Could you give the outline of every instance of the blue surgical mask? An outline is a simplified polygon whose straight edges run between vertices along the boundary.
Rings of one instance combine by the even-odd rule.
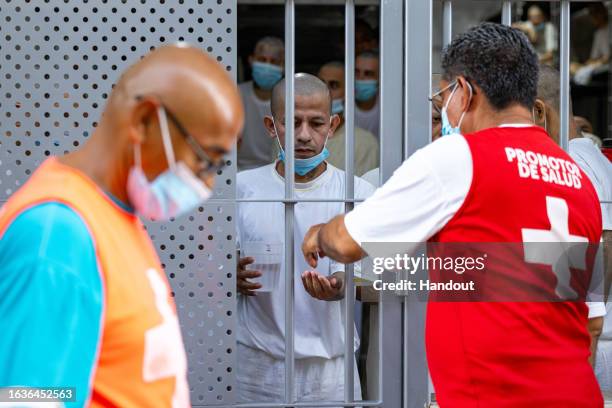
[[[378,89],[378,80],[355,80],[355,99],[360,102],[371,100],[376,94]]]
[[[326,138],[324,147],[320,153],[316,155],[306,159],[296,158],[294,160],[294,170],[298,175],[302,176],[308,173],[320,165],[323,161],[327,159],[329,155],[329,152],[326,146],[327,138]],[[285,158],[286,158],[284,150],[281,144],[278,136],[278,132],[275,125],[274,118],[273,119],[273,124],[275,131],[276,135],[276,139],[278,143],[280,149],[279,156],[278,156],[280,160],[286,163]]]
[[[169,168],[149,183],[141,167],[141,152],[140,144],[135,145],[135,165],[131,168],[128,176],[127,191],[130,202],[137,214],[154,221],[166,221],[172,218],[188,213],[200,205],[210,197],[212,190],[201,180],[182,162],[176,163],[170,137],[169,129],[164,108],[158,107],[158,115],[163,143]]]
[[[456,127],[452,126],[448,117],[447,109],[457,89],[459,83],[455,83],[452,91],[448,99],[445,104],[441,110],[441,120],[442,124],[441,131],[441,136],[447,136],[453,134],[460,134],[461,132],[460,128],[463,119],[466,112],[462,112],[458,123]],[[468,82],[467,84],[470,92],[470,96],[468,106],[471,101],[472,95],[472,90],[471,86]]]
[[[283,72],[282,68],[280,66],[272,64],[259,62],[256,61],[252,63],[252,75],[255,82],[260,88],[264,90],[268,90],[272,89],[277,82],[282,78]]]
[[[334,99],[332,100],[332,104],[331,113],[334,114],[339,114],[343,113],[344,109],[344,100],[340,98],[341,99]]]

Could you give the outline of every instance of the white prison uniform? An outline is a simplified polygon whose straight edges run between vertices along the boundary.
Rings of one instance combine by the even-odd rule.
[[[380,168],[378,167],[367,172],[360,177],[374,186],[379,188],[380,182]]]
[[[340,202],[328,203],[301,202],[295,205],[294,230],[294,264],[295,294],[294,307],[296,368],[298,360],[304,360],[304,375],[322,369],[310,367],[317,362],[333,371],[338,363],[329,362],[338,358],[343,361],[344,345],[343,301],[321,301],[310,296],[303,287],[301,273],[312,268],[307,265],[301,253],[301,244],[306,233],[312,225],[327,222],[336,215],[344,213],[344,204]],[[260,355],[282,362],[285,354],[284,336],[285,326],[285,266],[283,261],[281,267],[279,288],[273,292],[259,293],[254,297],[238,296],[238,311],[239,325],[236,339],[242,346],[261,351]],[[239,203],[237,228],[239,241],[243,246],[250,241],[277,243],[284,242],[285,220],[283,203]],[[238,173],[237,178],[237,197],[241,199],[272,198],[281,200],[284,196],[284,180],[277,172],[274,164]],[[295,183],[295,199],[343,199],[345,189],[344,172],[327,163],[327,169],[319,177],[307,183]],[[342,264],[330,263],[329,258],[321,258],[316,269],[321,274],[328,275],[344,269]],[[365,199],[374,191],[374,187],[355,176],[355,197]],[[252,361],[241,360],[238,369],[248,373],[257,368]],[[270,377],[259,376],[239,385],[249,387]],[[284,380],[282,376],[271,377],[282,385]],[[355,334],[354,350],[358,349],[359,339]],[[296,382],[311,381],[306,378],[296,378]],[[268,386],[260,382],[260,388]],[[305,384],[305,390],[311,386]],[[342,398],[342,393],[337,395]]]
[[[238,343],[237,348],[237,360],[238,364],[236,373],[238,396],[240,402],[284,402],[285,386],[285,363],[283,359],[278,359],[263,351],[251,348]],[[298,401],[340,401],[344,399],[344,356],[328,359],[316,357],[299,359],[295,360],[294,373],[294,393]],[[361,400],[361,389],[357,368],[355,363],[354,376],[354,400]]]
[[[253,168],[268,164],[273,161],[273,148],[275,141],[269,135],[264,125],[264,117],[271,114],[270,101],[265,101],[258,98],[255,93],[252,80],[239,85],[240,94],[245,111],[245,121],[240,144],[237,153],[237,159],[238,169],[243,170]]]
[[[377,93],[375,105],[369,110],[361,110],[356,104],[354,111],[355,122],[355,126],[366,130],[373,134],[376,138],[380,140],[380,97]]]
[[[574,160],[586,174],[596,190],[600,202],[605,201],[612,202],[612,163],[608,160],[594,143],[589,138],[577,138],[569,140],[569,153]],[[603,230],[612,230],[612,203],[602,203],[601,206],[603,226]]]
[[[611,55],[610,54],[609,28],[609,24],[595,31],[592,45],[590,59],[597,59]]]
[[[569,141],[569,153],[576,162],[589,178],[595,188],[600,201],[612,201],[612,164],[589,138],[576,138]],[[603,329],[598,342],[595,364],[595,373],[602,389],[606,391],[612,391],[612,312],[610,302],[606,305],[601,302],[595,302],[595,306],[589,305],[589,318],[605,315]],[[603,227],[604,230],[612,230],[612,203],[601,203]]]

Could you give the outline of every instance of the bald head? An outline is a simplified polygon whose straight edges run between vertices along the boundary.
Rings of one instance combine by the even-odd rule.
[[[323,98],[328,109],[327,113],[331,113],[331,97],[329,89],[325,82],[313,75],[305,73],[296,73],[294,79],[294,87],[295,99],[308,97],[317,98]],[[272,92],[271,107],[272,114],[275,119],[279,118],[284,114],[285,96],[285,80],[284,78],[275,85]]]
[[[152,97],[186,122],[198,121],[210,128],[222,133],[237,134],[242,126],[243,112],[237,87],[224,68],[206,53],[197,48],[184,45],[175,45],[157,48],[129,68],[120,78],[111,95],[108,107],[124,110],[134,105],[137,98]]]
[[[232,150],[243,124],[243,109],[236,85],[223,67],[207,54],[199,49],[180,44],[159,48],[149,53],[125,71],[114,87],[98,127],[82,153],[84,162],[95,160],[107,160],[105,173],[114,180],[115,190],[111,189],[121,200],[126,197],[125,182],[129,168],[139,164],[148,179],[153,180],[175,162],[182,162],[196,174],[200,174],[210,188],[214,183],[214,172],[204,171],[214,165],[220,165],[225,154]],[[136,157],[142,158],[138,164]]]

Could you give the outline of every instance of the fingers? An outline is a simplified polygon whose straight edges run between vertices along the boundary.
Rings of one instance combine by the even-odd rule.
[[[257,278],[263,275],[260,271],[250,270],[242,269],[244,270],[239,270],[238,274],[238,278],[241,279],[246,279]]]
[[[237,287],[239,292],[244,295],[249,296],[256,296],[256,292],[253,292],[256,290],[261,288],[263,286],[259,283],[254,283],[250,282],[245,279],[237,279]]]
[[[240,258],[238,262],[238,267],[240,268],[244,268],[245,266],[250,264],[254,262],[254,258],[250,257],[243,257],[245,258]]]
[[[316,252],[310,252],[306,254],[306,259],[308,263],[312,268],[316,268],[318,263],[318,256]]]
[[[259,289],[263,286],[259,283],[250,282],[246,279],[250,279],[259,277],[263,274],[259,271],[245,269],[246,266],[253,263],[254,259],[250,257],[239,258],[237,272],[237,288],[240,293],[247,296],[256,296],[255,290]]]
[[[328,279],[328,278],[314,271],[305,271],[301,276],[305,290],[313,297],[320,300],[325,300],[327,301],[336,299],[338,295],[337,290],[333,285],[333,283],[337,284],[337,279],[335,278]]]

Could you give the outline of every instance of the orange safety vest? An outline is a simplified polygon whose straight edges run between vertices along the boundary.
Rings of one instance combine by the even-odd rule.
[[[190,406],[186,372],[186,358],[175,308],[169,285],[151,241],[139,219],[134,215],[120,208],[89,178],[74,168],[62,164],[55,158],[50,158],[42,164],[23,187],[18,190],[0,210],[0,239],[14,219],[25,210],[41,203],[58,202],[67,205],[82,218],[92,237],[104,291],[104,307],[101,324],[101,340],[98,344],[97,359],[90,381],[90,390],[75,390],[90,393],[89,407],[183,407]]]

